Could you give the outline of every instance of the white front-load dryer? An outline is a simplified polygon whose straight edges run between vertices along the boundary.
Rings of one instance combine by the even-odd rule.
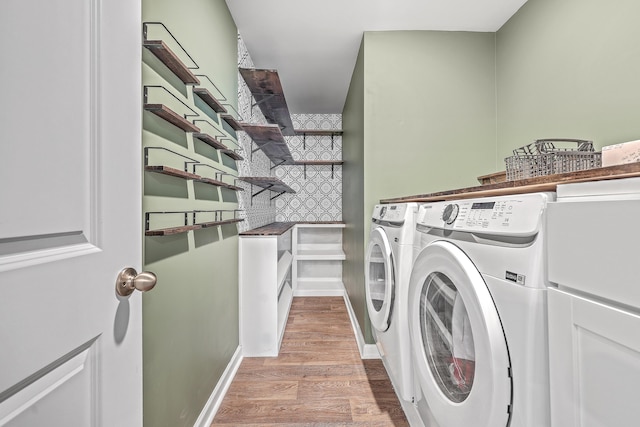
[[[412,203],[377,205],[373,209],[370,237],[365,260],[365,282],[367,309],[372,326],[372,330],[381,358],[396,392],[403,401],[411,402],[414,397],[414,391],[408,320],[408,285],[414,253],[415,216],[418,204]]]
[[[547,202],[555,197],[552,192],[520,195],[430,203],[420,207],[416,221],[416,255],[409,283],[409,321],[413,361],[417,384],[428,407],[432,423],[439,427],[549,427],[548,346],[543,220]]]

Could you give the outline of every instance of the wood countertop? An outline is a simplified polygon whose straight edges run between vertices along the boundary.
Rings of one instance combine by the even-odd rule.
[[[587,170],[532,178],[521,180],[496,183],[426,194],[401,197],[381,200],[380,203],[428,202],[484,197],[551,191],[555,192],[558,184],[627,178],[640,176],[640,162]]]
[[[341,221],[300,221],[298,222],[276,222],[260,227],[240,233],[238,234],[241,236],[277,236],[283,234],[296,225],[301,224],[326,224],[330,225],[335,224],[345,224]]]

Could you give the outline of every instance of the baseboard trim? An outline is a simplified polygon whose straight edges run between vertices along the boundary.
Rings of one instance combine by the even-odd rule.
[[[358,322],[354,311],[349,299],[348,295],[345,290],[342,295],[344,299],[351,322],[354,333],[357,343],[361,358],[362,359],[380,359],[380,355],[376,345],[374,344],[368,344],[366,343]]]
[[[226,368],[199,416],[194,425],[194,427],[209,427],[212,423],[225,395],[229,388],[233,379],[234,378],[243,359],[242,350],[241,346],[238,346]]]

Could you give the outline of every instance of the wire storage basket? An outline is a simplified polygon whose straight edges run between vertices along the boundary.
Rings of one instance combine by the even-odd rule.
[[[510,181],[549,175],[597,168],[601,166],[601,152],[594,152],[592,141],[573,139],[553,138],[555,139],[539,139],[530,144],[513,150],[513,156],[505,158],[506,168],[506,180]]]

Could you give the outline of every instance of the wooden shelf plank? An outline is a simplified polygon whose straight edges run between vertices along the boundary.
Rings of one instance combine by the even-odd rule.
[[[197,182],[200,182],[208,184],[225,188],[237,191],[244,191],[244,189],[240,187],[229,184],[226,183],[221,181],[210,178],[200,177],[198,177]]]
[[[229,149],[220,150],[221,152],[235,160],[244,160],[244,157],[243,157],[239,154],[233,150]]]
[[[211,94],[209,90],[203,87],[194,87],[193,91],[195,95],[199,97],[217,113],[228,113],[225,107]]]
[[[344,131],[340,130],[334,130],[312,129],[295,129],[295,134],[301,136],[305,135],[310,136],[342,136]]]
[[[247,124],[242,124],[243,129],[272,162],[276,163],[287,162],[293,162],[293,158],[280,129],[278,125],[272,124],[267,125]]]
[[[193,136],[195,138],[216,149],[220,150],[224,150],[228,148],[214,137],[208,134],[204,133],[194,133]]]
[[[224,220],[216,221],[201,223],[197,224],[200,225],[202,229],[203,228],[208,228],[217,226],[230,224],[237,223],[244,221],[244,219],[230,219],[228,220]]]
[[[152,53],[176,75],[184,84],[200,84],[199,80],[191,71],[167,45],[161,40],[147,40],[143,42],[143,46],[149,50]]]
[[[257,186],[274,192],[287,193],[295,193],[295,191],[278,178],[272,177],[238,177],[238,179]]]
[[[230,114],[223,113],[220,116],[223,120],[229,124],[235,131],[239,131],[243,130],[242,126],[238,120]]]
[[[170,123],[186,132],[200,132],[200,129],[196,126],[183,117],[166,106],[162,104],[144,104],[144,109],[154,114]]]
[[[284,93],[277,70],[263,69],[238,68],[240,72],[267,121],[280,127],[283,135],[290,136],[294,136],[295,132],[285,98]]]
[[[192,230],[196,230],[202,228],[202,226],[198,224],[190,225],[177,227],[173,227],[161,229],[153,230],[147,230],[145,233],[146,236],[165,236],[178,234],[187,232]]]
[[[343,165],[345,161],[339,160],[304,160],[300,161],[294,161],[290,163],[286,163],[284,164],[291,165],[312,165],[310,166],[317,165]]]
[[[198,180],[202,178],[199,175],[180,170],[166,166],[145,166],[145,170],[151,172],[158,173],[171,176],[180,178]]]

